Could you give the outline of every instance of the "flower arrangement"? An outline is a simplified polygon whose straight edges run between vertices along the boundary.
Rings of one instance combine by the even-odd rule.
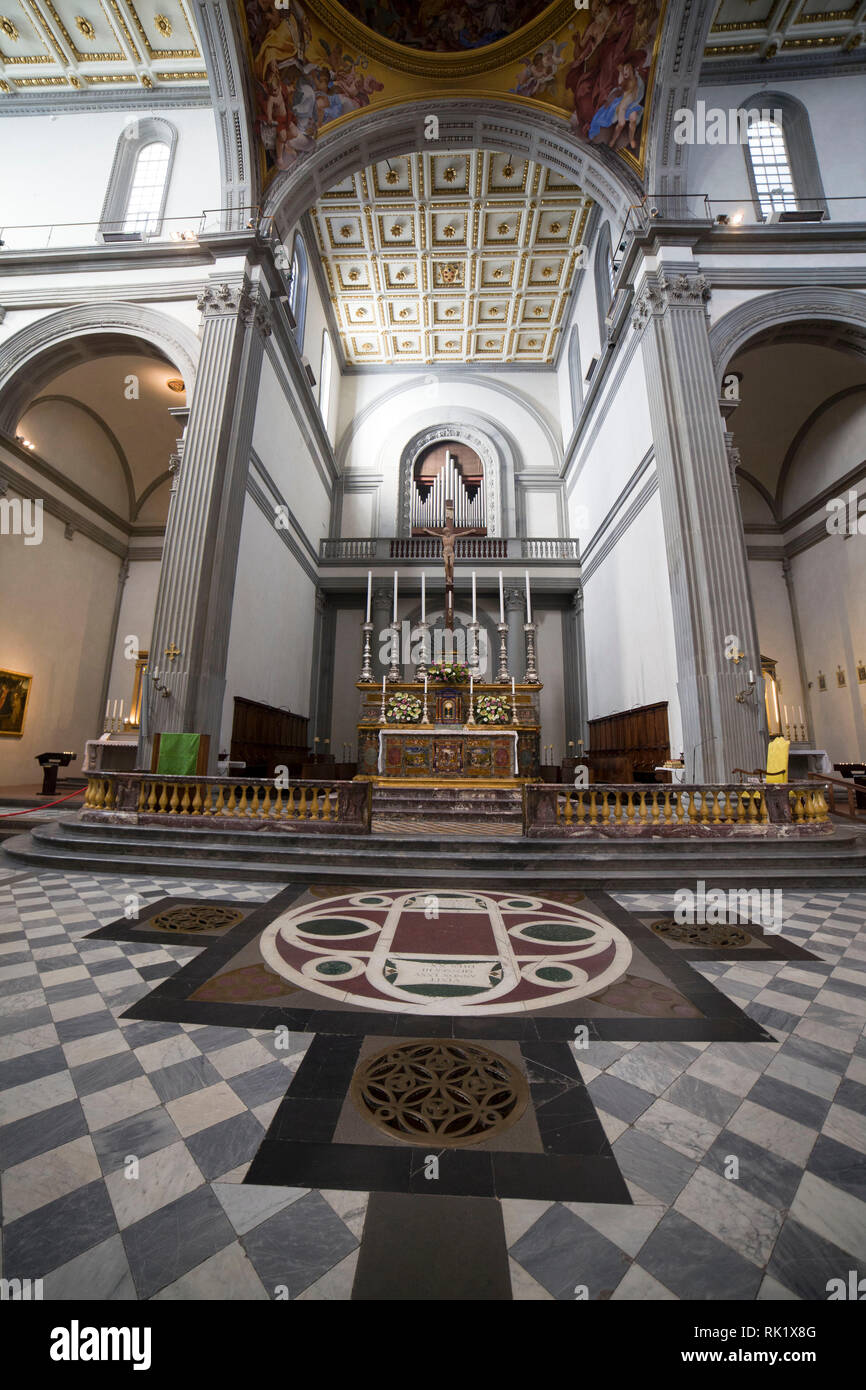
[[[459,662],[451,662],[443,660],[432,664],[428,668],[428,677],[430,681],[452,684],[464,684],[468,682],[469,676],[468,666]]]
[[[510,723],[512,716],[509,700],[505,695],[480,695],[475,702],[475,718],[477,723],[486,724]]]
[[[422,703],[417,697],[408,692],[398,692],[391,696],[386,707],[386,721],[392,723],[419,723],[422,716]]]

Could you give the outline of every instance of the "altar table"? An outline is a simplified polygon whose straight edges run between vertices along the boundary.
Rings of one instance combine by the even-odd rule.
[[[406,778],[509,778],[518,776],[518,735],[516,730],[482,726],[426,730],[397,726],[390,728],[380,728],[378,735],[378,772],[380,776]]]

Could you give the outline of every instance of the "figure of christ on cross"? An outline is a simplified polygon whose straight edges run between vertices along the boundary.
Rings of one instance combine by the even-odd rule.
[[[433,527],[417,528],[419,534],[427,534],[441,538],[442,544],[442,556],[445,569],[445,591],[446,595],[445,624],[446,629],[453,631],[454,625],[454,604],[453,599],[455,548],[455,538],[468,535],[486,535],[484,528],[455,528],[454,523],[454,501],[449,499],[445,503],[445,526],[437,528]]]

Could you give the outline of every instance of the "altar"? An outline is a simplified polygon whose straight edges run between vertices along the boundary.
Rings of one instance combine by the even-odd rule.
[[[358,779],[375,781],[395,779],[431,783],[459,781],[506,783],[539,779],[540,729],[537,707],[540,684],[523,685],[504,691],[501,684],[475,683],[475,699],[492,696],[507,703],[507,718],[502,722],[484,724],[473,718],[478,704],[471,705],[467,685],[431,685],[427,703],[428,721],[404,722],[383,717],[381,690],[359,681],[360,711],[358,726]],[[387,686],[388,702],[396,696],[423,701],[422,683],[402,682]]]

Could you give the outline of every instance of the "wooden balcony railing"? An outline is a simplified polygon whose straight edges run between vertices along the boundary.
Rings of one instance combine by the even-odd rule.
[[[82,815],[86,819],[95,819],[107,814],[115,814],[124,821],[132,817],[138,824],[176,822],[245,826],[253,822],[279,828],[290,824],[292,829],[315,829],[349,833],[370,832],[370,784],[351,781],[324,781],[294,780],[280,787],[273,780],[230,777],[191,777],[133,772],[90,775]]]
[[[735,785],[635,784],[591,784],[585,787],[552,784],[526,785],[524,799],[525,833],[529,836],[632,833],[637,834],[731,835],[740,833],[783,834],[805,830],[831,830],[824,786],[798,785],[743,786]]]

